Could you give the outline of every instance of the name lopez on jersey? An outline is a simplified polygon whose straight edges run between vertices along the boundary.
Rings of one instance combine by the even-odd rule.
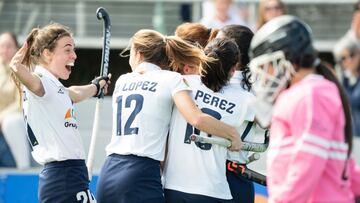
[[[195,100],[202,100],[203,103],[208,104],[212,106],[216,107],[227,112],[231,114],[234,112],[233,109],[236,105],[233,103],[227,101],[227,100],[219,98],[220,97],[213,96],[200,90],[196,91]]]
[[[143,81],[136,81],[138,82],[125,83],[122,89],[122,91],[134,91],[139,89],[147,91],[155,92],[156,91],[156,87],[158,84],[157,82]]]

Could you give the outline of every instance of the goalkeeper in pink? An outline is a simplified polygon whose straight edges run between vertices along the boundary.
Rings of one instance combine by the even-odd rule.
[[[250,67],[257,79],[254,86],[254,91],[256,95],[256,118],[264,126],[271,124],[271,135],[267,161],[267,180],[269,196],[269,203],[353,203],[356,195],[360,195],[359,172],[351,157],[352,139],[350,110],[344,93],[332,71],[320,63],[312,43],[310,27],[294,16],[281,16],[270,21],[257,32],[252,40],[250,50],[252,59]]]

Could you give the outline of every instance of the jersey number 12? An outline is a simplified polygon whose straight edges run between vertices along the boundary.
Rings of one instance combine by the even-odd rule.
[[[127,96],[125,100],[122,95],[116,98],[117,106],[117,135],[126,135],[137,134],[139,129],[137,128],[139,127],[131,127],[133,122],[134,122],[136,116],[141,110],[143,106],[144,97],[142,95],[138,94],[134,94]],[[125,108],[130,108],[133,101],[135,102],[135,107],[128,117],[124,123],[122,120],[122,108],[123,98],[125,103],[124,109]],[[122,125],[125,124],[123,130],[122,129]]]

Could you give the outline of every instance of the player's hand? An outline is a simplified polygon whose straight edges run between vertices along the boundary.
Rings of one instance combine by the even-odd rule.
[[[240,151],[242,143],[240,139],[240,136],[237,132],[236,135],[232,137],[231,142],[231,146],[229,148],[230,151]]]
[[[93,84],[97,87],[97,93],[93,96],[96,97],[100,96],[101,90],[102,90],[105,96],[108,92],[108,87],[111,83],[110,78],[111,80],[111,73],[110,73],[106,76],[101,76],[97,77],[93,80],[90,82]]]
[[[21,68],[26,68],[26,66],[22,64],[22,62],[28,49],[28,46],[26,42],[22,45],[22,46],[15,54],[11,60],[9,64],[10,68],[14,71],[16,71],[20,69]]]
[[[100,83],[100,88],[102,88],[104,92],[104,94],[105,96],[108,92],[108,88],[111,83],[111,76],[112,76],[110,72],[107,77],[107,80],[100,80],[99,85]]]

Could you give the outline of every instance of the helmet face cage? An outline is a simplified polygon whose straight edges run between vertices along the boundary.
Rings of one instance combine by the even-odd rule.
[[[295,64],[300,67],[311,67],[316,59],[316,52],[313,46],[312,41],[311,30],[309,26],[298,18],[294,16],[284,15],[275,18],[268,22],[258,30],[251,41],[250,56],[253,58],[250,64],[250,68],[255,76],[255,81],[253,87],[256,97],[254,105],[256,105],[254,109],[258,121],[264,120],[264,122],[270,123],[272,107],[281,90],[285,89],[295,70],[292,64]]]
[[[292,65],[285,57],[285,56],[282,50],[276,52],[262,55],[253,59],[250,64],[250,68],[254,75],[255,80],[254,87],[254,91],[259,98],[263,99],[269,103],[274,103],[275,100],[280,91],[287,85],[288,81],[291,77],[291,75],[295,73],[294,69]]]
[[[285,57],[284,52],[280,50],[272,53],[261,55],[253,59],[250,64],[250,68],[253,74],[255,82],[254,81],[253,90],[256,96],[254,103],[256,107],[255,113],[258,120],[262,126],[266,126],[270,123],[272,108],[274,102],[281,90],[285,89],[292,75],[295,71],[291,63]]]

